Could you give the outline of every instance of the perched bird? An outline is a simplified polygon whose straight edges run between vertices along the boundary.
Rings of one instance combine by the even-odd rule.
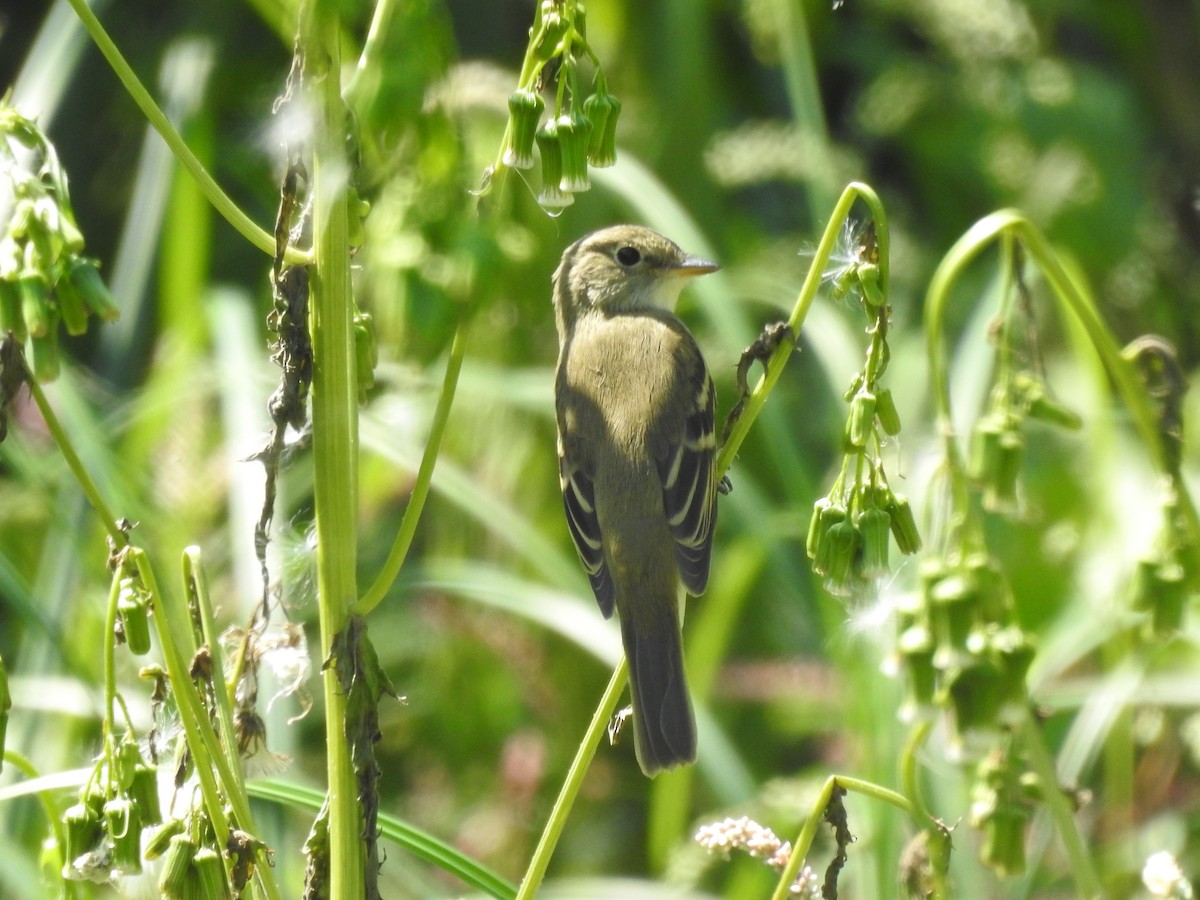
[[[682,657],[680,584],[694,596],[706,589],[716,508],[714,387],[695,339],[673,313],[676,300],[688,278],[717,270],[715,263],[689,255],[662,235],[641,226],[621,225],[591,233],[567,248],[554,275],[554,303],[560,346],[556,375],[556,405],[560,478],[568,526],[603,616],[618,612],[629,671],[637,758],[646,775],[696,760],[696,733]]]

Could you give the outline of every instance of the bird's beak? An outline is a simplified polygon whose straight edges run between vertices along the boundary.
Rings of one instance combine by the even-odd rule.
[[[716,271],[720,268],[717,263],[698,257],[688,256],[676,266],[672,267],[673,271],[678,274],[688,276],[696,276],[711,273]]]

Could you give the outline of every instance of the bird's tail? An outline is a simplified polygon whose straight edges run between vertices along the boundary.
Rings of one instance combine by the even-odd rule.
[[[697,744],[695,723],[686,682],[678,615],[664,609],[663,614],[651,617],[630,616],[621,623],[624,647],[628,663],[634,722],[636,755],[643,772],[651,778],[660,771],[695,762]]]

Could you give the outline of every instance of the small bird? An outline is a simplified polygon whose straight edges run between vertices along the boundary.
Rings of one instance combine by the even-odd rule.
[[[618,612],[629,672],[637,759],[646,776],[696,760],[696,729],[682,661],[680,584],[692,595],[701,595],[707,586],[716,509],[714,394],[712,381],[695,340],[672,311],[687,279],[719,269],[715,263],[686,254],[672,241],[645,227],[621,225],[591,233],[567,248],[553,277],[555,314],[560,346],[555,382],[560,479],[568,527],[603,616]]]

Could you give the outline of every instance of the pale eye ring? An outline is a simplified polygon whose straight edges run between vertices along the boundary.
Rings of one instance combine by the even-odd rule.
[[[617,250],[616,255],[616,259],[623,265],[627,267],[632,267],[642,260],[641,254],[637,249],[631,246],[624,246]]]

